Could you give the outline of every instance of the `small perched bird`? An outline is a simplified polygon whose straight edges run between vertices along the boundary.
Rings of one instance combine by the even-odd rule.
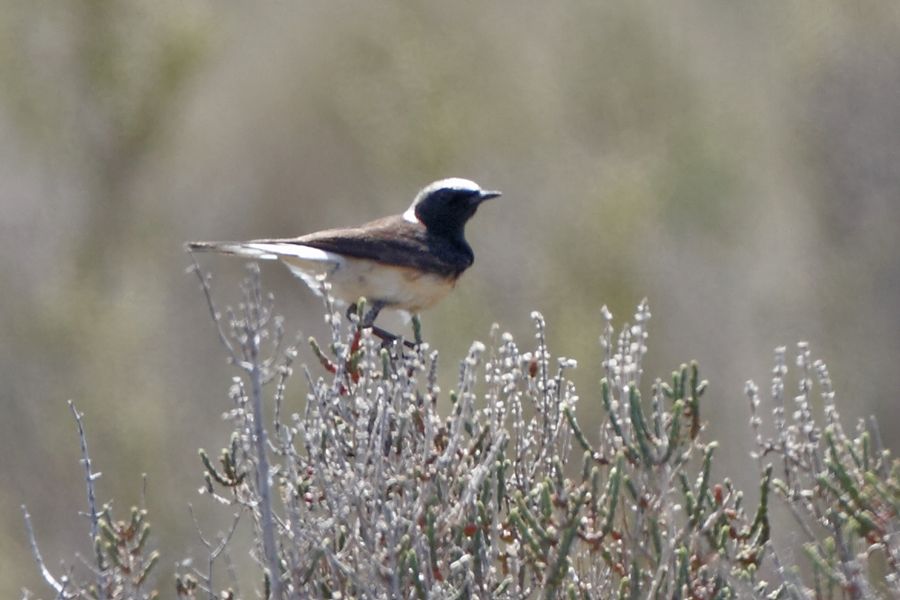
[[[474,253],[464,237],[464,227],[483,201],[500,196],[501,192],[484,190],[473,181],[459,178],[448,178],[431,183],[420,191],[409,208],[401,215],[390,216],[355,227],[325,230],[294,238],[253,240],[244,242],[188,242],[189,251],[210,251],[264,260],[279,260],[316,292],[320,292],[319,276],[323,275],[331,285],[331,293],[338,300],[351,306],[348,312],[355,311],[357,299],[364,297],[371,306],[363,318],[362,327],[369,327],[384,340],[391,341],[397,337],[373,325],[383,307],[416,314],[434,305],[454,287],[458,278],[474,261]]]

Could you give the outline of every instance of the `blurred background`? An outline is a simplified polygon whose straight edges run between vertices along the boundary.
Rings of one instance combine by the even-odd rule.
[[[887,446],[899,450],[900,334],[900,4],[838,0],[759,2],[676,1],[532,3],[333,2],[271,3],[75,0],[69,2],[0,0],[0,465],[0,598],[18,597],[23,586],[46,595],[27,545],[19,505],[27,502],[48,565],[89,551],[78,441],[67,398],[83,410],[101,498],[113,498],[121,515],[141,499],[143,472],[155,541],[163,553],[157,585],[169,597],[172,565],[200,547],[186,505],[192,501],[211,533],[228,511],[196,495],[202,481],[197,447],[216,453],[228,438],[222,418],[232,374],[181,246],[187,240],[294,236],[326,227],[355,224],[405,209],[421,185],[455,175],[504,191],[503,198],[485,205],[467,229],[477,260],[450,298],[423,316],[425,336],[441,353],[441,380],[447,390],[472,339],[486,340],[493,321],[532,347],[531,310],[546,315],[553,354],[578,358],[582,418],[598,423],[600,307],[607,303],[621,325],[645,295],[652,309],[647,377],[665,376],[680,363],[696,358],[712,386],[704,409],[711,436],[724,440],[717,469],[756,489],[744,381],[751,377],[767,390],[773,347],[806,339],[831,368],[846,425],[869,413],[878,416]],[[323,335],[322,304],[278,265],[266,264],[262,273],[293,333]],[[242,261],[204,255],[219,305],[237,302]],[[306,384],[295,376],[288,391],[293,411],[302,407]]]

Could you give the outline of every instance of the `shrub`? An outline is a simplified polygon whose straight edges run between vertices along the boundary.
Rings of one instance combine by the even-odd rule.
[[[711,480],[716,442],[704,440],[700,401],[707,387],[696,364],[679,366],[666,381],[657,379],[641,392],[649,310],[645,301],[638,306],[633,322],[614,335],[612,316],[604,309],[602,378],[590,401],[602,403],[606,418],[598,431],[585,431],[577,419],[580,399],[567,375],[577,365],[571,358],[550,359],[543,316],[533,312],[535,344],[526,350],[494,325],[487,345],[475,342],[460,365],[456,389],[448,393],[450,411],[444,414],[437,380],[438,354],[423,342],[386,348],[358,325],[365,303],[345,319],[327,300],[328,344],[309,343],[323,370],[319,376],[303,366],[308,393],[303,411],[285,415],[284,391],[295,370],[296,345],[285,345],[284,327],[252,266],[237,307],[220,315],[214,308],[207,279],[198,271],[224,347],[241,374],[230,388],[232,435],[216,460],[200,450],[205,494],[238,511],[233,526],[214,543],[204,539],[205,569],[184,568],[175,577],[178,598],[236,598],[232,588],[218,593],[212,567],[229,547],[241,520],[252,522],[253,547],[229,551],[250,553],[258,566],[257,596],[276,598],[531,598],[886,598],[899,593],[897,556],[898,465],[881,446],[873,423],[850,436],[841,428],[826,367],[799,346],[800,388],[791,417],[785,415],[785,349],[778,349],[772,390],[774,438],[764,439],[757,386],[747,385],[760,472],[759,503],[751,508],[729,479]],[[148,548],[146,514],[135,508],[130,521],[116,522],[107,508],[96,509],[89,456],[81,433],[96,553],[94,572],[83,581],[52,576],[31,541],[42,574],[59,598],[152,598],[147,576],[159,557]],[[789,510],[803,534],[808,568],[788,563],[771,538],[770,507],[776,498]],[[815,382],[825,403],[825,427],[818,426],[809,408]],[[769,457],[777,457],[782,478],[776,478]],[[275,419],[264,418],[268,401]]]

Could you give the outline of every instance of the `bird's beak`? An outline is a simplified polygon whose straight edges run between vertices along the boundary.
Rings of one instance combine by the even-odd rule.
[[[499,191],[482,190],[479,194],[479,203],[483,201],[501,196],[503,194]]]

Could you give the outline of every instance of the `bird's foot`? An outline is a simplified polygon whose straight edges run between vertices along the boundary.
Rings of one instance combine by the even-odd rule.
[[[408,348],[415,349],[417,345],[408,340],[404,339],[377,326],[371,324],[372,333],[381,339],[384,347],[389,347],[399,340]]]
[[[368,311],[360,318],[358,326],[360,330],[370,328],[374,334],[382,340],[384,347],[389,347],[396,341],[401,340],[400,336],[395,335],[375,325],[374,322],[376,318],[385,305],[383,302],[376,301]],[[353,314],[358,316],[359,307],[356,302],[348,308],[347,313],[349,319]],[[415,348],[416,344],[402,338],[403,345],[409,348]]]

